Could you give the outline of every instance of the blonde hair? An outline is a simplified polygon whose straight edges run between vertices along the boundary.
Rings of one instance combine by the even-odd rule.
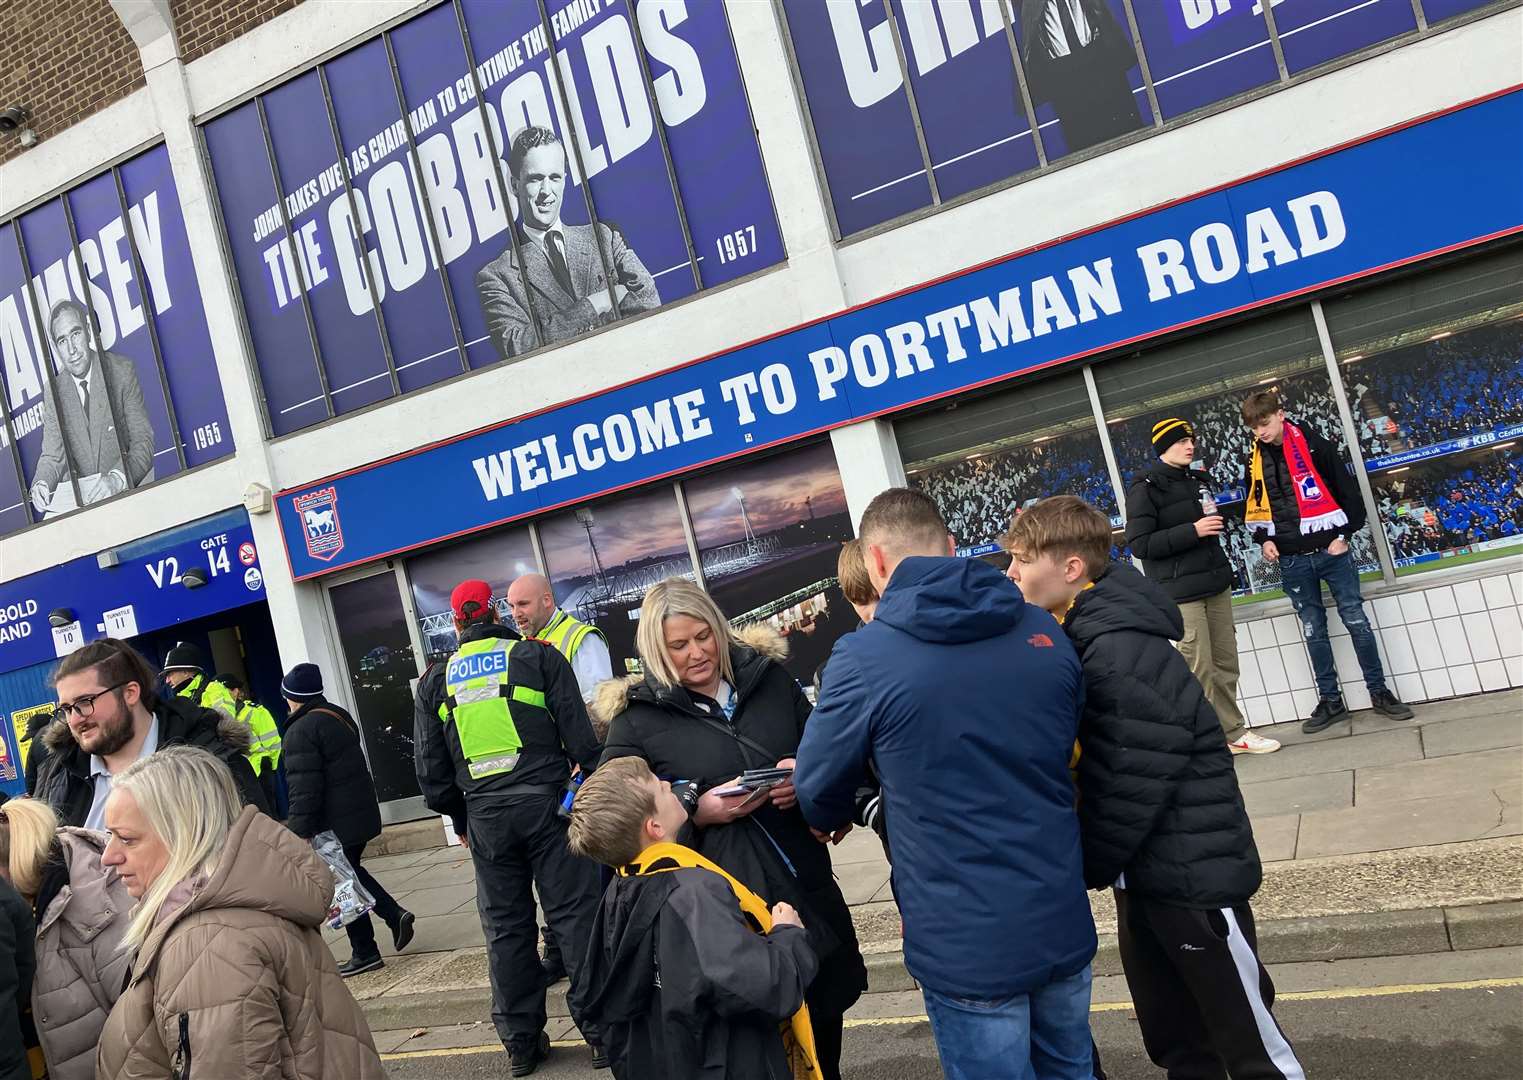
[[[857,605],[867,605],[881,599],[868,576],[860,539],[853,539],[843,543],[838,559],[838,578],[842,592],[848,602]]]
[[[40,889],[44,868],[51,856],[56,841],[59,824],[56,814],[46,802],[32,798],[22,798],[9,801],[0,806],[0,858],[14,887],[25,897],[35,897]]]
[[[162,873],[149,885],[136,910],[124,938],[124,947],[140,947],[151,933],[163,903],[176,884],[199,874],[209,874],[215,867],[234,823],[242,812],[241,800],[228,767],[208,751],[188,746],[170,746],[136,762],[114,778],[111,799],[124,792],[132,796],[151,829],[170,852]]]
[[[636,646],[644,669],[648,676],[665,688],[670,688],[681,682],[667,652],[664,634],[664,620],[676,616],[686,616],[708,624],[719,644],[718,665],[722,678],[733,685],[734,675],[730,654],[733,638],[728,620],[708,593],[687,578],[673,577],[657,583],[648,590],[642,602],[636,636]]]
[[[1062,559],[1076,554],[1084,563],[1086,578],[1091,581],[1098,579],[1108,568],[1112,537],[1110,519],[1095,507],[1076,496],[1060,495],[1042,499],[1016,514],[1009,529],[1000,539],[1001,546],[1013,556],[1039,557],[1049,555]]]
[[[655,796],[648,783],[655,778],[647,763],[639,757],[621,757],[602,765],[582,784],[574,799],[568,833],[568,844],[573,854],[615,867],[632,863],[644,848],[643,825],[657,813]]]

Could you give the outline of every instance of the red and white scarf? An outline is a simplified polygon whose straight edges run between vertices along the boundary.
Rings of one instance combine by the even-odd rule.
[[[1300,518],[1300,532],[1304,535],[1348,525],[1348,517],[1331,493],[1324,479],[1315,467],[1307,439],[1300,427],[1288,420],[1283,423],[1282,449],[1292,482],[1292,488]],[[1250,468],[1250,479],[1245,522],[1250,531],[1261,529],[1272,537],[1275,533],[1272,510],[1264,482],[1262,454],[1265,444],[1255,441]]]

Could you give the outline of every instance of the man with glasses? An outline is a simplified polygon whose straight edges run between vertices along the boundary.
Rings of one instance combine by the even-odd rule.
[[[44,390],[43,447],[32,477],[29,495],[36,510],[47,517],[74,508],[73,489],[69,482],[70,467],[76,472],[80,501],[88,505],[153,480],[155,437],[133,361],[114,352],[97,352],[90,331],[90,313],[76,300],[64,299],[53,305],[49,320],[49,337],[58,372]]]
[[[155,675],[145,658],[125,642],[109,638],[90,643],[63,659],[50,677],[59,703],[54,721],[42,736],[50,753],[38,778],[36,795],[54,807],[64,825],[104,828],[104,805],[112,787],[112,778],[132,763],[170,745],[192,745],[209,751],[229,766],[244,802],[268,813],[264,794],[245,756],[249,743],[248,727],[215,711],[178,699],[158,697],[154,690]]]

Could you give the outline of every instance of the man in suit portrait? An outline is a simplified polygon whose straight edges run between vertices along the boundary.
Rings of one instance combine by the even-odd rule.
[[[112,352],[98,353],[92,345],[86,307],[71,298],[54,304],[48,324],[54,355],[61,370],[44,385],[43,447],[32,478],[30,497],[35,508],[46,517],[74,508],[74,494],[69,482],[71,463],[76,475],[80,501],[86,506],[153,479],[154,435],[135,367],[130,359]]]
[[[1056,113],[1068,152],[1075,152],[1122,135],[1143,126],[1127,74],[1139,61],[1129,32],[1117,20],[1107,0],[1021,0],[1022,60],[1034,104],[1051,103]]]
[[[566,340],[619,318],[657,308],[661,301],[653,279],[617,228],[601,222],[596,226],[562,224],[561,215],[566,178],[567,153],[557,134],[547,128],[529,125],[514,138],[509,155],[511,186],[519,211],[516,251],[512,245],[478,273],[476,283],[488,329],[504,360],[537,346],[530,306],[547,343]],[[604,268],[605,261],[614,278],[611,296]],[[604,251],[601,258],[594,242],[595,234]]]

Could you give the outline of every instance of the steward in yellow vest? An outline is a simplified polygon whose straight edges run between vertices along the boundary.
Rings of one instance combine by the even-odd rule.
[[[527,1075],[548,1053],[544,978],[537,957],[533,886],[573,975],[582,962],[601,888],[597,865],[572,855],[566,843],[566,824],[557,812],[574,764],[589,776],[602,753],[569,663],[551,645],[526,639],[499,623],[489,584],[466,580],[453,591],[451,602],[460,646],[445,662],[432,665],[419,682],[415,710],[415,764],[422,794],[429,809],[452,817],[455,831],[471,850],[478,884],[478,902],[487,932],[494,1024],[509,1053],[514,1075]],[[598,1058],[601,1052],[597,1029],[579,1025]]]
[[[205,657],[197,647],[189,643],[181,642],[168,651],[162,673],[165,681],[175,695],[188,700],[198,706],[218,711],[230,719],[237,719],[238,706],[231,692],[219,682],[207,676]]]

